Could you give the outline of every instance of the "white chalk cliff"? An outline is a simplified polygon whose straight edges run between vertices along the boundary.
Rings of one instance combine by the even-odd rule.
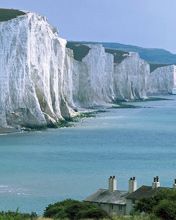
[[[173,89],[176,88],[176,66],[174,65],[168,65],[170,66],[159,67],[150,73],[148,81],[148,94],[165,94],[172,93]]]
[[[5,22],[0,22],[0,102],[0,126],[3,127],[20,125],[29,127],[51,125],[55,123],[60,119],[71,116],[73,112],[65,100],[63,92],[65,52],[66,41],[58,37],[57,31],[49,25],[45,18],[32,13],[27,13],[27,14]]]
[[[148,96],[146,94],[148,81],[149,71],[149,64],[145,61],[141,59],[137,53],[130,52],[128,56],[127,55],[123,61],[119,64],[115,64],[114,67],[114,87],[115,99],[126,100],[144,99]]]
[[[33,127],[54,126],[59,120],[69,118],[75,115],[78,107],[89,107],[101,105],[112,102],[116,99],[124,99],[128,100],[146,97],[146,90],[147,79],[149,72],[149,65],[144,61],[135,53],[131,53],[119,63],[114,63],[114,58],[112,54],[106,52],[102,45],[87,45],[89,49],[88,53],[80,60],[76,60],[71,49],[66,48],[66,40],[59,38],[57,31],[47,22],[46,18],[33,13],[26,14],[5,22],[0,22],[0,127]]]
[[[113,91],[113,55],[106,53],[104,48],[100,45],[87,45],[90,49],[87,55],[80,61],[74,60],[72,56],[71,66],[73,75],[72,74],[73,82],[73,99],[77,106],[82,107],[90,107],[99,105],[103,105],[106,103],[112,102],[113,96],[114,96]],[[66,68],[69,69],[71,68]]]

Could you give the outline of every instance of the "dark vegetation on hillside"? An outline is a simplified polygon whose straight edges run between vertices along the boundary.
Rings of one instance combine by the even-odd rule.
[[[163,220],[176,220],[176,189],[161,189],[163,190],[158,190],[154,196],[149,198],[144,198],[139,201],[135,206],[135,210],[140,212],[144,212],[149,214],[153,214],[157,217]]]
[[[44,217],[47,217],[57,219],[68,219],[72,220],[87,219],[99,219],[108,218],[108,214],[104,211],[98,207],[94,205],[84,202],[82,202],[70,199],[69,199],[53,204],[52,204],[47,207],[44,212]]]
[[[82,61],[82,60],[89,52],[90,48],[88,46],[77,43],[71,42],[67,42],[67,43],[66,47],[71,49],[73,50],[74,58],[75,59],[78,61]]]
[[[6,212],[0,212],[0,220],[37,220],[37,214],[35,213],[27,214],[29,213],[19,213],[18,210],[15,212],[10,211]]]
[[[121,50],[121,51],[132,52],[138,52],[141,58],[145,60],[150,63],[163,64],[176,64],[176,54],[174,54],[166,50],[162,49],[153,48],[153,49],[148,48],[144,48],[136,46],[130,45],[126,45],[118,43],[100,42],[90,42],[86,41],[78,42],[79,41],[73,43],[86,44],[102,44],[105,48]]]
[[[158,68],[161,67],[168,66],[170,64],[154,64],[150,63],[150,72],[152,72]]]
[[[26,14],[25,13],[21,11],[12,9],[0,9],[0,22],[5,21],[6,21],[16,18],[18,16]]]
[[[119,50],[106,48],[105,51],[106,53],[110,53],[110,54],[114,55],[114,63],[120,63],[124,60],[126,56],[128,56],[129,53],[127,52],[121,51]]]

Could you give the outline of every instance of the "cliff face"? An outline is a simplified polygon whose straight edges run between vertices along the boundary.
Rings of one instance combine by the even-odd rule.
[[[90,49],[87,55],[81,59],[83,61],[78,61],[73,58],[73,54],[70,54],[70,66],[65,69],[73,69],[69,72],[72,72],[73,100],[76,106],[83,107],[89,107],[101,105],[112,102],[117,99],[122,100],[131,100],[143,98],[146,98],[147,86],[147,81],[149,74],[149,65],[145,61],[140,58],[138,54],[134,53],[130,53],[129,55],[124,57],[120,63],[114,63],[114,57],[111,53],[106,53],[104,48],[100,45],[87,45]]]
[[[109,53],[100,45],[91,45],[75,46],[70,49],[66,47],[66,40],[59,38],[58,34],[54,28],[50,26],[45,18],[32,13],[26,14],[5,22],[0,22],[0,119],[0,127],[16,127],[20,126],[33,127],[52,126],[56,124],[59,120],[69,118],[76,114],[77,108],[82,107],[90,107],[102,105],[113,102],[116,99],[126,99],[128,100],[142,98],[146,97],[146,83],[149,71],[149,67],[147,63],[141,59],[136,53],[132,53],[125,57],[121,57],[124,53],[111,51]]]
[[[126,100],[131,100],[143,98],[146,98],[147,84],[149,82],[147,82],[149,74],[149,64],[140,58],[138,54],[136,53],[129,53],[129,55],[119,64],[114,64],[114,87],[115,99]]]
[[[67,65],[65,69],[67,76],[68,70],[70,73],[70,80],[72,81],[71,85],[73,98],[72,102],[74,106],[83,107],[90,107],[94,106],[103,105],[107,103],[112,102],[114,96],[113,91],[113,57],[111,54],[105,53],[105,49],[100,45],[87,45],[89,48],[89,53],[82,57],[82,61],[75,60],[73,54],[70,50],[67,56]],[[72,74],[72,79],[71,77]],[[68,91],[67,94],[68,96]]]
[[[80,66],[75,68],[77,69],[81,69],[78,71],[79,75],[79,84],[77,93],[77,97],[75,96],[77,100],[77,102],[86,107],[101,105],[112,101],[113,93],[113,56],[110,54],[105,53],[105,52],[104,48],[100,45],[90,45],[90,50],[88,54],[83,58],[81,63],[75,63],[77,67],[78,64]]]
[[[29,127],[38,126],[43,126],[55,123],[60,119],[71,116],[72,112],[65,99],[63,93],[63,79],[65,55],[65,47],[66,41],[59,38],[56,32],[47,22],[45,18],[29,12],[28,14],[21,16],[9,21],[0,23],[0,52],[1,50],[0,59],[0,126],[3,127],[20,125]]]
[[[83,63],[87,64],[88,70],[88,75],[87,79],[86,79],[89,84],[89,87],[85,89],[87,89],[87,94],[89,91],[90,97],[88,103],[95,105],[104,104],[112,101],[113,95],[113,55],[106,53],[104,47],[100,45],[90,45],[91,50],[90,50],[88,55],[84,58],[83,59]]]
[[[173,88],[175,88],[176,86],[176,66],[172,65],[168,66],[160,67],[156,69],[152,72],[150,73],[148,81],[148,94],[165,94],[172,93]]]

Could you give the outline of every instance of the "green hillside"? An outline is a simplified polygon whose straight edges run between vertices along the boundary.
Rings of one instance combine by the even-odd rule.
[[[125,58],[127,55],[128,57],[128,54],[130,53],[119,50],[115,49],[110,49],[106,48],[105,51],[108,53],[113,54],[114,58],[114,63],[118,63],[122,62]]]
[[[150,72],[152,72],[156,69],[160,67],[162,67],[170,65],[171,64],[156,64],[150,63]]]
[[[139,47],[138,46],[126,45],[118,43],[99,42],[92,42],[82,41],[80,42],[75,42],[73,43],[86,44],[102,44],[105,48],[110,49],[116,49],[121,51],[130,52],[138,52],[141,58],[145,60],[150,63],[157,64],[176,64],[176,54],[174,54],[166,50],[162,49],[151,49]]]
[[[0,22],[6,21],[16,18],[17,16],[24,15],[25,13],[21,11],[13,9],[0,9]]]
[[[67,43],[66,47],[73,50],[74,59],[79,60],[77,61],[82,61],[82,60],[89,52],[90,48],[88,46],[78,43],[71,42],[67,42]]]

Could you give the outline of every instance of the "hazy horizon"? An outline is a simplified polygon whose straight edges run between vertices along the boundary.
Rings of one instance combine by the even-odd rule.
[[[6,0],[0,0],[0,8],[13,8],[35,12],[47,17],[50,23],[58,29],[61,37],[68,39],[66,40],[83,41],[112,42],[137,46],[147,48],[157,48],[169,50],[171,52],[176,53],[176,46],[175,39],[176,31],[173,27],[176,16],[175,10],[176,6],[176,1],[172,0],[169,3],[165,0],[132,0],[87,0],[76,0],[72,1],[68,0],[45,0],[44,2],[40,0],[36,1],[32,0],[29,1],[25,0]]]

